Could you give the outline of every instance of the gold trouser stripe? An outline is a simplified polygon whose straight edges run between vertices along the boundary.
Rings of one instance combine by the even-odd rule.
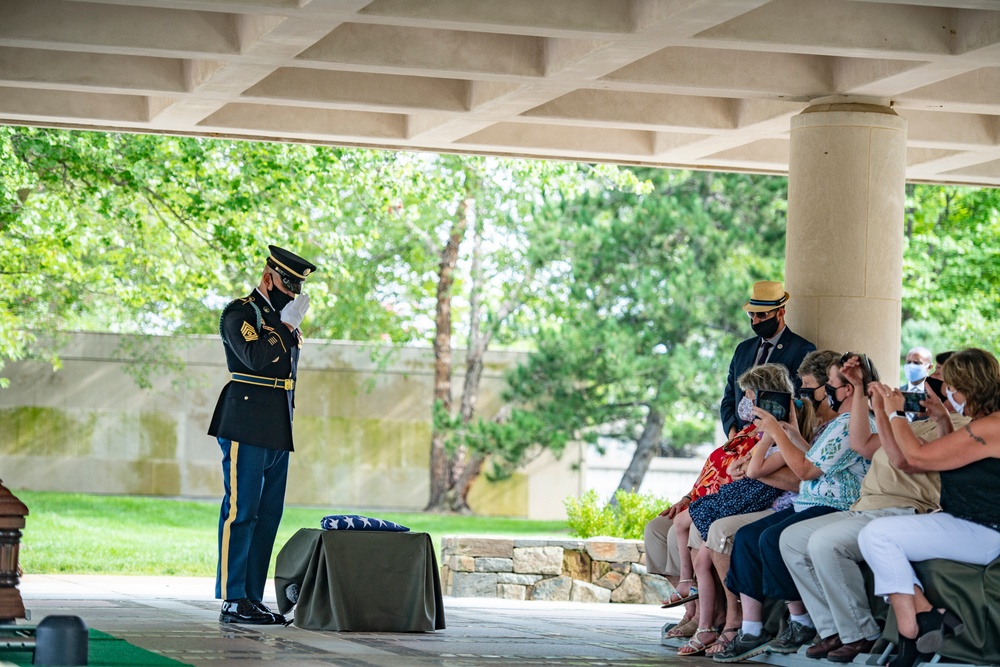
[[[230,510],[223,526],[221,553],[221,592],[223,601],[228,599],[227,585],[228,577],[228,567],[231,524],[235,521],[237,513],[237,494],[238,490],[237,479],[237,469],[239,442],[231,442],[230,455]]]

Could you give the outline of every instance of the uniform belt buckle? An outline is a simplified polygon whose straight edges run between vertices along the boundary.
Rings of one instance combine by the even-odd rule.
[[[294,380],[290,378],[286,378],[284,381],[284,390],[289,391],[293,390],[294,386]]]

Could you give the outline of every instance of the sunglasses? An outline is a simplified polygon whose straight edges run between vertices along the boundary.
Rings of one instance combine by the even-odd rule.
[[[761,321],[769,319],[777,313],[780,308],[776,308],[762,313],[760,312],[748,312],[747,314],[749,318],[753,321],[754,320]]]
[[[879,382],[879,374],[873,362],[864,354],[850,352],[846,352],[840,357],[839,365],[843,366],[847,361],[853,357],[857,357],[862,368],[867,378],[865,383],[866,387],[869,381]]]

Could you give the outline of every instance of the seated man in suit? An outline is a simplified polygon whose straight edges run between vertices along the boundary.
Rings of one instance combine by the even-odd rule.
[[[928,392],[926,380],[931,374],[933,369],[932,361],[933,356],[930,350],[924,347],[914,347],[907,352],[903,369],[907,382],[899,387],[902,392]],[[907,417],[909,421],[926,420],[926,416],[908,412]]]
[[[777,363],[785,366],[793,378],[806,355],[816,349],[815,344],[792,332],[785,324],[785,306],[791,297],[780,282],[760,281],[753,285],[751,298],[743,307],[749,317],[755,336],[740,343],[737,347],[730,364],[727,382],[720,408],[720,414],[724,431],[730,439],[749,423],[739,420],[736,411],[736,406],[743,393],[737,386],[736,380],[750,367],[765,363]]]

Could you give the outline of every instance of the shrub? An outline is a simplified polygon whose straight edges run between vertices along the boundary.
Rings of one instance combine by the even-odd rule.
[[[578,499],[574,497],[568,497],[564,502],[568,518],[567,524],[572,534],[582,538],[601,536],[617,537],[629,539],[642,539],[645,525],[671,504],[665,500],[651,494],[641,494],[618,490],[615,495],[617,502],[616,506],[603,502],[594,490],[589,490]]]

